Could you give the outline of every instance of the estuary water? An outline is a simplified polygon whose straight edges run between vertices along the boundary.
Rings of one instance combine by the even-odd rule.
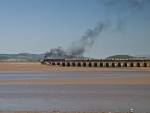
[[[150,112],[150,85],[77,85],[33,85],[29,84],[19,85],[4,85],[0,84],[0,110],[21,110],[44,111],[117,111],[128,111],[131,107],[135,109],[135,111],[140,112]],[[63,77],[110,77],[137,76],[150,76],[150,72],[35,72],[29,73],[25,72],[19,73],[21,72],[0,72],[0,79],[21,79],[48,78],[48,79],[56,77],[56,78]]]

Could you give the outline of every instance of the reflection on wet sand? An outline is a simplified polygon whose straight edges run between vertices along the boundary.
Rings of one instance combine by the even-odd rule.
[[[118,112],[116,111],[126,112],[129,110],[130,106],[134,107],[138,112],[145,112],[150,111],[149,104],[150,106],[150,73],[148,72],[116,72],[92,72],[88,73],[84,72],[69,72],[59,73],[55,72],[51,73],[50,72],[42,73],[44,72],[28,73],[24,72],[20,73],[2,72],[4,73],[0,73],[0,109],[3,111],[45,111],[59,111],[64,112],[77,111],[82,112],[97,111],[101,112],[105,111]]]

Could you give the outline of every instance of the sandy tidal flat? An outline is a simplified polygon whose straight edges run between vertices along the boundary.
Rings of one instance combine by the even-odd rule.
[[[150,84],[150,76],[144,76],[136,77],[138,76],[130,77],[88,77],[84,76],[86,77],[78,77],[74,78],[70,77],[59,77],[46,79],[42,78],[38,79],[34,78],[35,79],[0,79],[0,85],[3,84],[33,84],[48,85],[53,84],[57,85],[66,84],[104,84],[134,84]],[[146,72],[147,70],[149,73],[150,69],[150,68],[103,68],[83,67],[65,67],[51,66],[43,65],[38,62],[1,62],[0,65],[0,72],[11,72],[15,71],[20,72],[26,72],[30,71],[37,72],[59,72],[64,71],[69,72],[67,71],[75,72],[73,71],[86,72],[91,72],[112,71],[142,71]]]
[[[34,71],[38,72],[42,71],[46,72],[44,71],[52,71],[59,72],[72,71],[70,72],[76,71],[91,72],[95,71],[93,72],[106,71],[111,71],[109,72],[114,71],[150,71],[150,67],[143,68],[143,67],[138,68],[136,67],[130,68],[132,67],[123,68],[125,67],[119,68],[109,68],[93,67],[69,67],[53,66],[43,65],[39,62],[0,62],[0,71],[25,71],[23,72],[28,71]]]
[[[127,85],[125,84],[130,85],[136,85],[140,84],[142,85],[146,85],[150,84],[150,77],[92,77],[94,78],[88,77],[90,78],[86,77],[82,77],[74,78],[69,77],[66,77],[62,78],[58,78],[42,79],[14,79],[16,80],[12,79],[1,79],[0,81],[0,85],[9,85],[7,84],[12,85],[10,84],[15,85],[21,85],[25,84],[36,85],[61,85],[65,84],[72,85],[74,84],[79,85],[86,85],[90,84],[90,85],[94,84],[92,85],[101,84],[109,84],[116,85],[118,84]]]

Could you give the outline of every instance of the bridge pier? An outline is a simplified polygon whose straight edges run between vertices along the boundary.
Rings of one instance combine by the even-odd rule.
[[[40,62],[43,64],[51,65],[55,66],[72,67],[150,67],[150,60],[73,60],[57,59],[47,59],[47,60]]]

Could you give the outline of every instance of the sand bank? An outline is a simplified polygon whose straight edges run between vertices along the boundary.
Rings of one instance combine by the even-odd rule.
[[[53,71],[57,72],[58,70],[58,72],[67,71],[87,71],[85,72],[92,71],[150,71],[150,68],[148,67],[144,68],[142,67],[138,68],[134,67],[133,68],[129,67],[125,68],[126,67],[116,68],[109,68],[93,67],[67,67],[53,66],[43,65],[39,62],[0,62],[0,71],[7,71],[5,72],[10,71],[37,71],[35,72],[40,71]]]

